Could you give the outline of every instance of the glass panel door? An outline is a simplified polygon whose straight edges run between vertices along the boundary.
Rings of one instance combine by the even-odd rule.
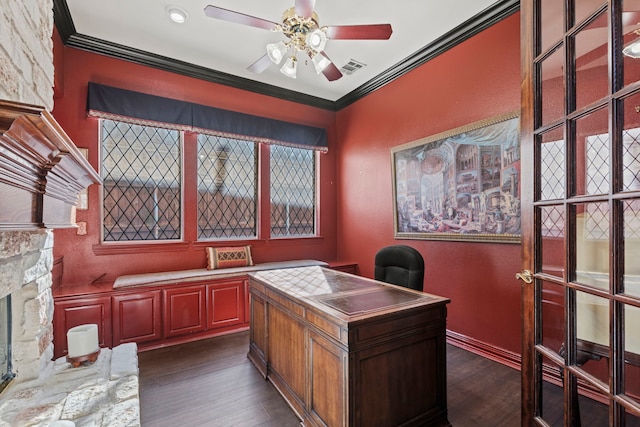
[[[523,270],[534,272],[531,283],[523,283],[522,425],[581,426],[640,426],[640,0],[523,0],[521,4],[523,85],[521,114],[523,210],[530,212],[523,225]]]

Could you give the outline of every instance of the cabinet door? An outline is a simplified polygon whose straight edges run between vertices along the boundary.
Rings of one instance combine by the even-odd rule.
[[[267,321],[266,316],[267,304],[261,297],[251,293],[250,320],[250,345],[248,357],[255,365],[265,378],[267,377],[267,360],[266,356],[267,350]]]
[[[98,338],[100,347],[112,347],[111,312],[111,298],[108,296],[99,296],[97,297],[86,297],[70,298],[62,300],[56,300],[54,303],[54,358],[58,358],[68,353],[66,333],[70,328],[84,324],[97,324],[98,328]]]
[[[250,323],[251,319],[251,295],[249,287],[249,282],[248,280],[244,280],[244,287],[245,309],[245,320],[244,318],[245,323]]]
[[[164,296],[164,338],[170,337],[184,335],[206,330],[206,288],[203,284],[198,286],[183,286],[171,289],[167,289],[163,290]]]
[[[282,393],[295,410],[303,414],[305,407],[305,395],[307,380],[306,375],[308,370],[307,351],[307,329],[304,324],[284,310],[274,304],[267,304],[267,361],[270,371],[270,376],[278,388],[277,380],[273,380],[273,373],[280,377],[286,386]],[[294,301],[287,301],[292,307],[295,303]]]
[[[161,320],[161,290],[151,291],[131,294],[115,295],[112,298],[112,315],[113,337],[113,345],[116,346],[123,343],[133,342],[140,343],[162,339]]]
[[[208,297],[208,329],[212,329],[244,323],[245,310],[244,291],[244,280],[219,282],[214,284],[207,285]]]
[[[318,425],[337,426],[343,426],[348,425],[347,415],[348,408],[347,389],[348,379],[346,375],[348,363],[348,353],[339,346],[317,333],[310,331],[308,344],[309,368],[309,386],[307,408],[311,416]]]

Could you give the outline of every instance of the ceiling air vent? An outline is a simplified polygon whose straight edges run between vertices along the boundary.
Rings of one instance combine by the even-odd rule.
[[[351,75],[362,68],[366,66],[366,64],[357,61],[350,58],[349,62],[344,65],[340,70],[343,74]]]

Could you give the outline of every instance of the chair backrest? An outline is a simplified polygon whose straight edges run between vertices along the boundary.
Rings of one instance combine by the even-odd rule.
[[[415,249],[409,246],[403,245],[393,245],[380,249],[375,256],[375,263],[374,278],[377,280],[422,291],[423,290],[424,270],[424,261],[422,255]]]

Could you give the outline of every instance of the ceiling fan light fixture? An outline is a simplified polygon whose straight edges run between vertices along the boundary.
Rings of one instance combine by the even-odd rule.
[[[296,78],[297,70],[297,59],[295,56],[291,56],[285,63],[281,69],[280,70],[282,73],[288,77],[295,79]]]
[[[305,41],[308,47],[317,52],[324,50],[326,44],[328,39],[324,31],[316,28],[308,33],[306,37]]]
[[[314,10],[315,0],[295,0],[295,5],[285,10],[280,23],[211,5],[207,5],[204,9],[205,16],[230,22],[280,33],[288,39],[284,42],[275,43],[265,45],[267,52],[247,68],[250,72],[261,73],[267,69],[271,63],[280,64],[285,56],[289,57],[280,69],[282,73],[291,78],[296,78],[297,66],[296,56],[300,54],[306,56],[305,65],[311,59],[318,74],[322,73],[329,82],[340,79],[344,74],[323,51],[328,40],[388,40],[392,33],[391,24],[372,24],[354,25],[320,26],[318,15]]]
[[[635,59],[640,58],[640,40],[636,40],[628,45],[622,50],[623,54],[627,56]]]
[[[621,51],[626,56],[636,59],[640,58],[640,38],[635,38],[637,39],[630,43]],[[640,36],[640,28],[639,28],[632,31],[636,36]]]
[[[276,64],[280,63],[288,50],[288,46],[284,42],[280,41],[281,42],[268,44],[266,47],[267,53],[272,62]]]
[[[316,73],[318,74],[322,73],[323,70],[332,63],[331,62],[327,57],[319,53],[312,57],[312,62],[315,68]]]
[[[179,24],[185,23],[188,17],[188,13],[183,9],[179,7],[175,6],[167,6],[166,11],[168,15],[171,20],[172,21]]]

